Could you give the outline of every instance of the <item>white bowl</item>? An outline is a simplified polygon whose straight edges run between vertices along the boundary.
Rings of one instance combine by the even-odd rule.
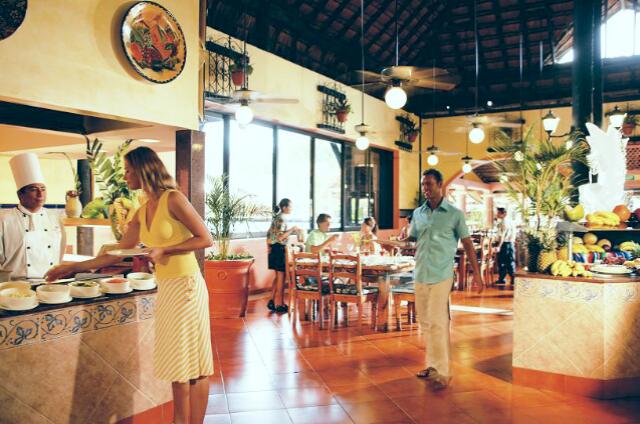
[[[127,278],[129,279],[131,287],[137,290],[147,290],[152,289],[156,287],[156,283],[153,274],[145,273],[141,272],[132,273],[128,274]]]
[[[79,281],[73,282],[68,285],[70,289],[70,293],[72,297],[84,298],[95,297],[99,296],[101,293],[100,288],[100,284],[95,281],[92,280],[88,281]]]
[[[103,288],[106,292],[115,294],[122,293],[126,293],[131,291],[130,283],[127,279],[120,277],[115,277],[113,278],[108,278],[101,280],[101,284]]]
[[[38,304],[36,296],[36,292],[28,289],[12,287],[13,288],[7,288],[0,290],[0,305],[5,306],[9,309],[19,310],[22,309],[29,309]]]
[[[13,281],[0,283],[0,290],[1,290],[9,288],[16,288],[30,290],[31,288],[31,283],[27,281],[21,281],[15,280],[17,281]]]
[[[38,300],[44,303],[62,303],[67,302],[71,300],[70,293],[70,288],[66,285],[59,285],[45,284],[37,287],[36,290]]]

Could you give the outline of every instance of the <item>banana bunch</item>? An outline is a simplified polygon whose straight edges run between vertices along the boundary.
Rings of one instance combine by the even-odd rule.
[[[603,247],[596,245],[585,245],[586,250],[590,252],[604,253],[605,251]]]
[[[592,214],[586,214],[587,224],[593,226],[618,226],[620,223],[620,217],[616,214],[612,212],[599,211]]]
[[[124,197],[119,197],[109,207],[109,218],[111,222],[112,231],[116,240],[120,240],[124,234],[127,225],[129,221],[134,215],[136,206],[132,200]]]
[[[584,268],[583,264],[572,261],[557,260],[557,261],[553,263],[550,269],[552,275],[556,276],[567,277],[571,276],[576,277],[582,276],[585,277],[591,277],[592,273]]]
[[[640,247],[639,245],[632,241],[626,241],[622,243],[621,243],[618,248],[621,251],[632,252],[636,250]]]
[[[589,252],[588,247],[582,244],[574,244],[573,247],[573,253],[584,254],[590,253]]]

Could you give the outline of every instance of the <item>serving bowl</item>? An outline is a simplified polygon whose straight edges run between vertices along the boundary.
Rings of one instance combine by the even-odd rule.
[[[153,274],[146,273],[142,272],[136,272],[134,273],[130,273],[127,277],[130,282],[131,288],[138,290],[148,290],[152,289],[156,287],[156,283]]]
[[[15,280],[17,281],[12,281],[0,283],[0,290],[10,288],[16,288],[30,290],[31,288],[31,283],[27,281],[23,281]]]
[[[101,284],[104,291],[108,293],[116,294],[127,293],[131,291],[130,281],[125,278],[116,277],[114,278],[108,278],[101,280]]]
[[[45,284],[37,287],[36,290],[37,296],[39,301],[43,303],[55,304],[60,303],[65,303],[71,301],[72,299],[70,295],[70,287],[66,285],[59,285]]]
[[[96,297],[101,295],[100,284],[96,281],[90,280],[88,281],[79,281],[73,282],[68,285],[70,289],[70,293],[72,297],[81,298],[87,298]]]
[[[3,309],[16,310],[25,310],[35,308],[38,304],[36,293],[32,290],[24,288],[15,287],[0,289],[0,304]]]

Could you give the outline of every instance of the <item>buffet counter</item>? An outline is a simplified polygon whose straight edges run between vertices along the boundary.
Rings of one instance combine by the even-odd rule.
[[[517,384],[572,393],[597,398],[611,398],[640,395],[640,277],[605,276],[592,278],[580,277],[556,277],[544,274],[522,272],[517,274],[514,297],[513,383]]]
[[[77,300],[63,305],[41,305],[31,311],[17,312],[3,311],[0,315],[0,388],[0,422],[23,423],[101,423],[114,422],[167,404],[171,399],[171,384],[153,378],[152,356],[154,341],[153,323],[156,294],[155,290],[116,295],[107,295],[92,299]]]

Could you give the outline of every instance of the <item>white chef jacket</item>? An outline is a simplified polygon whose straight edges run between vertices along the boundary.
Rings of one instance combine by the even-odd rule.
[[[63,228],[58,213],[43,208],[33,213],[19,205],[14,208],[0,210],[0,268],[12,271],[11,278],[43,278],[45,273],[53,266],[60,263],[64,254],[66,240]]]

